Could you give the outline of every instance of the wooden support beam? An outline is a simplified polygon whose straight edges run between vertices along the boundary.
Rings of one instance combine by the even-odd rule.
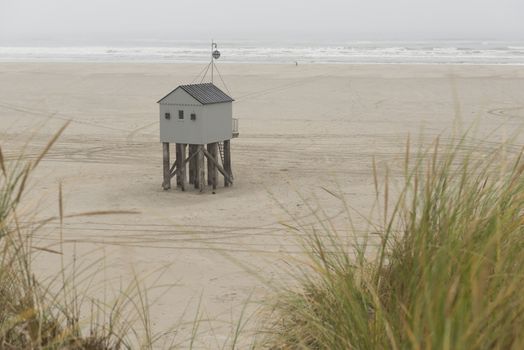
[[[195,179],[196,157],[193,156],[196,154],[195,149],[195,145],[191,145],[190,143],[189,148],[189,156],[190,160],[189,167],[189,184],[195,184]]]
[[[212,176],[214,164],[212,162],[208,161],[207,164],[207,182],[208,186],[212,185]],[[212,143],[208,144],[207,145],[207,149],[208,153],[212,153]]]
[[[176,159],[175,162],[174,161],[170,169],[171,177],[173,177],[175,172],[176,172],[177,164]]]
[[[184,163],[185,164],[187,169],[187,163],[196,159],[196,154],[197,154],[196,152],[192,154],[192,155],[185,159]],[[178,169],[176,165],[176,161],[175,164],[172,166],[171,177],[173,177],[176,175],[178,175]]]
[[[198,162],[198,178],[197,180],[200,191],[202,193],[205,187],[205,171],[204,152],[206,151],[204,145],[199,145],[197,150],[198,154],[197,156]]]
[[[169,142],[163,142],[163,185],[162,183],[163,190],[168,190],[171,188],[170,163]]]
[[[175,143],[175,148],[176,158],[175,160],[176,164],[176,168],[180,170],[181,161],[182,157],[180,145],[179,143]],[[176,183],[177,187],[181,187],[181,178],[178,174],[178,172],[177,171]]]
[[[215,161],[216,162],[214,163],[208,159],[208,164],[211,163],[211,183],[213,187],[213,190],[216,190],[218,179],[218,172],[217,168],[215,164],[216,163],[218,163],[218,143],[212,143],[211,146],[211,151],[209,152]]]
[[[178,173],[177,179],[177,183],[180,183],[180,187],[184,192],[186,189],[186,160],[185,162],[186,156],[186,145],[179,142],[178,147],[178,153],[180,157],[180,159],[177,163]]]
[[[223,141],[224,163],[224,170],[228,175],[229,176],[224,178],[224,187],[228,187],[233,184],[232,179],[231,158],[231,151],[230,140],[225,140]]]
[[[232,185],[233,181],[233,180],[230,176],[218,162],[213,158],[211,154],[204,149],[204,153],[208,160],[212,161],[215,165],[217,170],[224,176],[225,180],[225,182],[230,182]]]
[[[199,152],[199,145],[193,145],[195,154],[193,167],[194,166],[193,173],[194,189],[199,189],[200,188],[199,177],[200,166],[199,155],[201,152]]]

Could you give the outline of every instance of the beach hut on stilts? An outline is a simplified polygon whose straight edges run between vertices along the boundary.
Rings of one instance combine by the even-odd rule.
[[[202,78],[202,82],[211,66],[211,82],[184,85],[180,85],[164,97],[158,101],[160,114],[160,140],[163,145],[163,189],[168,191],[171,187],[171,180],[175,176],[177,188],[186,191],[191,185],[203,192],[206,186],[212,186],[214,191],[217,187],[220,173],[223,177],[225,188],[233,185],[233,177],[231,159],[231,139],[238,137],[238,120],[233,118],[233,105],[234,99],[215,85],[213,81],[214,69],[220,74],[214,62],[220,55],[215,43],[211,45],[211,61]],[[171,144],[175,145],[175,159],[172,165],[170,159]]]

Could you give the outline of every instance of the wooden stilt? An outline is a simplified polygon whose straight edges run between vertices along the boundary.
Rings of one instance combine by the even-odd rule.
[[[194,174],[193,172],[194,180],[193,178],[194,184],[194,188],[199,190],[200,186],[199,180],[200,164],[200,156],[199,152],[200,150],[199,145],[193,145],[195,154],[194,161]]]
[[[179,174],[181,173],[179,173],[181,166],[181,162],[182,156],[180,150],[180,145],[179,143],[175,143],[175,150],[176,160],[175,158],[176,165],[176,169],[178,169],[177,175],[176,178],[176,183],[177,187],[181,187],[181,178]]]
[[[178,164],[179,168],[179,176],[180,180],[179,180],[182,191],[185,191],[186,187],[187,176],[186,167],[186,161],[185,161],[187,145],[185,144],[179,144],[179,148],[180,148],[179,152],[181,156],[180,161]]]
[[[224,160],[224,168],[225,172],[230,176],[224,178],[224,187],[228,187],[233,184],[230,180],[231,177],[232,179],[231,159],[231,155],[230,140],[224,140],[223,144]]]
[[[169,190],[171,187],[171,183],[170,160],[169,143],[167,142],[163,142],[163,185],[162,183],[163,190]]]
[[[189,155],[188,157],[190,158],[189,165],[189,184],[195,184],[195,178],[196,158],[197,157],[193,156],[195,152],[195,145],[191,145],[190,143],[189,148]]]
[[[213,166],[214,166],[212,162],[208,161],[207,164],[207,182],[208,186],[212,185],[212,178]],[[206,145],[208,153],[212,153],[212,143]]]
[[[187,175],[187,167],[188,169],[187,161],[187,157],[184,162],[185,178],[186,184],[188,180]],[[188,144],[184,144],[184,155],[188,157]]]
[[[197,153],[198,159],[198,181],[197,181],[199,186],[200,192],[203,192],[205,185],[205,172],[204,151],[204,145],[199,145],[198,148],[198,155]]]
[[[208,164],[211,163],[211,183],[213,187],[213,190],[215,190],[217,186],[218,178],[218,170],[215,164],[216,161],[217,164],[218,162],[218,143],[212,143],[211,145],[211,149],[210,153],[213,158],[215,162],[210,161],[210,163],[208,159]]]

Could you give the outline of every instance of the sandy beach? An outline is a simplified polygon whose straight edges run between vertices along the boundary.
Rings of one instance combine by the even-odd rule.
[[[342,194],[355,209],[368,214],[374,202],[372,167],[373,156],[381,175],[387,163],[392,177],[400,175],[408,134],[417,146],[439,135],[444,142],[471,127],[470,142],[483,139],[485,147],[508,138],[524,125],[524,66],[424,65],[320,65],[224,64],[219,67],[234,101],[234,117],[239,119],[240,137],[232,141],[234,187],[203,192],[162,191],[162,148],[159,141],[157,100],[180,84],[191,82],[203,66],[193,64],[54,63],[0,63],[0,142],[5,157],[13,161],[22,151],[26,157],[35,157],[57,130],[68,121],[72,121],[31,179],[25,205],[28,211],[36,207],[39,218],[58,215],[58,190],[62,183],[66,214],[105,210],[133,211],[137,213],[67,218],[63,226],[64,255],[68,261],[98,262],[87,271],[102,271],[93,282],[86,282],[86,289],[94,296],[107,295],[137,275],[145,285],[173,285],[171,289],[159,288],[150,291],[152,322],[159,332],[182,321],[180,342],[190,333],[200,300],[203,320],[201,346],[210,348],[227,340],[247,299],[259,300],[286,279],[284,269],[302,255],[294,233],[281,223],[293,223],[295,218],[306,227],[318,225],[317,215],[329,217],[342,233],[348,228],[340,202],[323,189]],[[55,220],[35,234],[34,245],[60,250],[60,226]],[[52,276],[60,268],[57,254],[37,253],[34,266],[45,275]],[[507,151],[519,150],[523,142],[520,136]],[[358,232],[367,229],[363,219],[355,218]],[[248,313],[259,307],[250,303]]]

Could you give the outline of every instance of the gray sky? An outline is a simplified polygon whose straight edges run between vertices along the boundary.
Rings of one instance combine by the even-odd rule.
[[[319,1],[299,0],[132,0],[0,0],[0,45],[32,43],[36,41],[51,43],[89,43],[126,42],[136,39],[164,39],[187,40],[216,38],[222,40],[231,39],[324,41],[357,40],[415,40],[438,39],[524,40],[524,0],[323,0]]]

